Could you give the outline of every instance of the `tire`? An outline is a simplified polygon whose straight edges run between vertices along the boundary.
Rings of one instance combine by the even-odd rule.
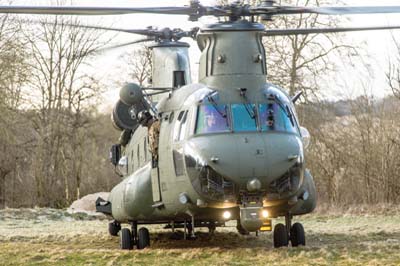
[[[288,246],[288,233],[286,229],[286,226],[280,223],[274,227],[273,237],[274,247],[277,248],[281,247]]]
[[[301,223],[296,223],[292,225],[290,235],[290,240],[293,247],[296,247],[300,245],[303,246],[305,246],[306,242],[305,241],[305,234],[304,229]]]
[[[112,236],[118,236],[119,231],[121,230],[121,226],[120,224],[115,222],[111,222],[108,227],[109,233]]]
[[[216,228],[215,224],[210,225],[208,227],[210,236],[211,235],[213,235],[216,230]]]
[[[150,246],[150,237],[148,229],[144,227],[140,228],[138,231],[137,249],[143,249],[149,246]]]
[[[237,230],[240,235],[249,235],[250,233],[242,227],[241,222],[240,224],[240,220],[237,220],[237,227],[236,225]]]
[[[121,249],[126,250],[132,250],[133,248],[133,244],[131,232],[128,228],[123,228],[121,231],[120,239],[120,243]]]

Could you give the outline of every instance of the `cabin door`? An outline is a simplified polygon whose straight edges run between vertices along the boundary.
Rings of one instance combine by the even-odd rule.
[[[169,188],[168,186],[173,184],[170,179],[173,168],[173,164],[171,148],[171,136],[173,127],[174,113],[172,112],[170,113],[164,113],[161,119],[160,131],[158,157],[158,162],[157,167],[152,169],[152,178],[153,196],[153,200],[163,201],[163,203],[169,202],[168,196],[167,192]]]

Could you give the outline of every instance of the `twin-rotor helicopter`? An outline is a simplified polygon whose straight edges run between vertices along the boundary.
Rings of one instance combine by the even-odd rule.
[[[121,249],[144,248],[150,246],[150,235],[147,228],[138,226],[149,224],[165,224],[166,229],[184,228],[183,238],[195,238],[197,227],[208,227],[211,232],[231,220],[237,221],[237,229],[240,234],[273,230],[274,247],[306,245],[305,232],[301,223],[292,223],[292,217],[312,212],[316,206],[316,190],[312,175],[306,168],[305,150],[310,138],[308,131],[300,126],[295,109],[295,103],[301,94],[289,95],[282,89],[266,81],[266,56],[262,39],[269,36],[329,33],[354,31],[396,29],[400,26],[341,28],[267,29],[263,26],[276,16],[303,14],[342,15],[384,13],[400,13],[400,6],[338,7],[304,7],[275,5],[274,1],[262,1],[256,6],[238,3],[216,6],[203,6],[197,1],[191,1],[189,6],[149,8],[48,6],[0,6],[0,13],[66,15],[117,15],[139,13],[186,15],[193,22],[204,16],[225,18],[219,22],[190,30],[153,29],[135,30],[88,26],[84,27],[145,35],[146,38],[132,43],[151,41],[152,66],[152,80],[150,88],[143,88],[133,83],[127,83],[120,91],[120,98],[113,110],[112,119],[115,126],[122,131],[119,143],[111,147],[111,160],[123,177],[122,182],[113,188],[108,199],[97,199],[96,208],[114,219],[109,225],[109,233],[114,236],[120,235]],[[181,39],[186,37],[196,39],[201,52],[198,83],[192,83],[188,51],[189,45]],[[272,218],[285,217],[285,223],[272,224]],[[157,104],[150,96],[160,94]],[[123,223],[131,226],[122,228]]]

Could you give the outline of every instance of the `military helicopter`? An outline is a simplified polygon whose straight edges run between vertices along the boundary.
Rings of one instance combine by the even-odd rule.
[[[116,15],[136,13],[187,15],[192,22],[203,16],[213,16],[227,19],[201,28],[188,31],[164,29],[129,30],[100,27],[95,28],[146,35],[148,39],[154,41],[151,45],[153,61],[151,88],[144,88],[132,83],[126,84],[120,91],[120,99],[114,108],[112,116],[115,126],[122,131],[120,142],[111,148],[111,161],[124,178],[122,182],[112,189],[109,200],[97,199],[96,209],[113,217],[114,221],[109,224],[109,233],[114,236],[120,235],[121,249],[145,248],[150,245],[150,235],[148,229],[137,226],[148,224],[165,224],[170,229],[184,228],[184,238],[194,238],[196,227],[208,227],[211,232],[231,220],[236,220],[239,233],[246,234],[250,232],[273,231],[274,247],[306,245],[305,232],[301,223],[292,223],[293,216],[311,213],[316,206],[316,190],[312,175],[306,168],[305,150],[310,138],[308,131],[300,126],[295,109],[295,104],[301,94],[289,95],[282,89],[266,81],[266,58],[262,38],[269,36],[328,33],[354,31],[396,29],[400,26],[333,28],[279,29],[266,30],[259,20],[267,24],[274,16],[311,13],[331,15],[387,13],[400,13],[400,6],[358,7],[312,7],[280,6],[271,1],[262,1],[256,6],[238,3],[216,6],[203,6],[197,1],[191,1],[189,6],[177,7],[143,8],[23,6],[0,6],[0,13],[49,14],[58,15]],[[187,43],[179,41],[184,37],[195,37],[201,52],[198,83],[191,83],[190,68]],[[286,222],[272,225],[271,219],[284,216]],[[155,105],[150,96],[159,93],[164,95]],[[131,225],[131,229],[121,227],[122,223]]]

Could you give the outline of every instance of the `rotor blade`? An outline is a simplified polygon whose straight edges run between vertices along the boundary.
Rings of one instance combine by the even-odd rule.
[[[91,25],[77,24],[70,23],[62,21],[61,22],[57,22],[60,26],[64,25],[65,26],[76,28],[93,29],[97,30],[112,31],[128,33],[144,35],[149,35],[149,30],[147,29],[128,29],[116,28],[100,26]],[[41,21],[34,20],[16,19],[12,21],[21,22],[25,24],[37,24],[54,26],[57,23],[53,22]]]
[[[147,42],[152,41],[154,41],[154,39],[153,39],[145,38],[147,39],[142,39],[130,42],[120,44],[106,47],[96,50],[96,52],[102,53],[107,51],[123,47],[139,43]]]
[[[145,7],[141,8],[121,7],[89,7],[67,6],[0,6],[0,13],[25,14],[63,15],[114,15],[138,13],[169,14],[176,15],[188,15],[194,18],[200,17],[204,15],[226,16],[232,13],[229,10],[222,7],[205,7],[197,4],[199,2],[194,2],[191,6],[179,7]],[[355,6],[333,7],[303,7],[281,6],[260,6],[256,7],[243,7],[239,8],[238,16],[260,15],[264,14],[271,15],[300,14],[305,13],[310,13],[334,15],[355,14],[366,14],[389,13],[400,13],[400,6]]]
[[[400,29],[400,26],[378,26],[376,27],[359,27],[337,28],[320,28],[298,29],[277,29],[265,30],[264,35],[267,36],[277,36],[298,35],[312,34],[331,33],[345,32],[358,31],[364,31],[383,30]]]
[[[193,8],[189,7],[157,7],[141,8],[119,7],[89,7],[67,6],[0,6],[0,13],[25,14],[32,14],[55,15],[118,15],[122,14],[143,13],[169,14],[182,15],[189,15],[193,13]]]
[[[330,15],[363,14],[369,14],[392,13],[400,13],[400,6],[355,6],[333,7],[302,7],[280,6],[274,6],[270,7],[258,7],[250,8],[250,12],[255,15],[258,14],[284,15],[287,14],[297,14],[310,13]]]

